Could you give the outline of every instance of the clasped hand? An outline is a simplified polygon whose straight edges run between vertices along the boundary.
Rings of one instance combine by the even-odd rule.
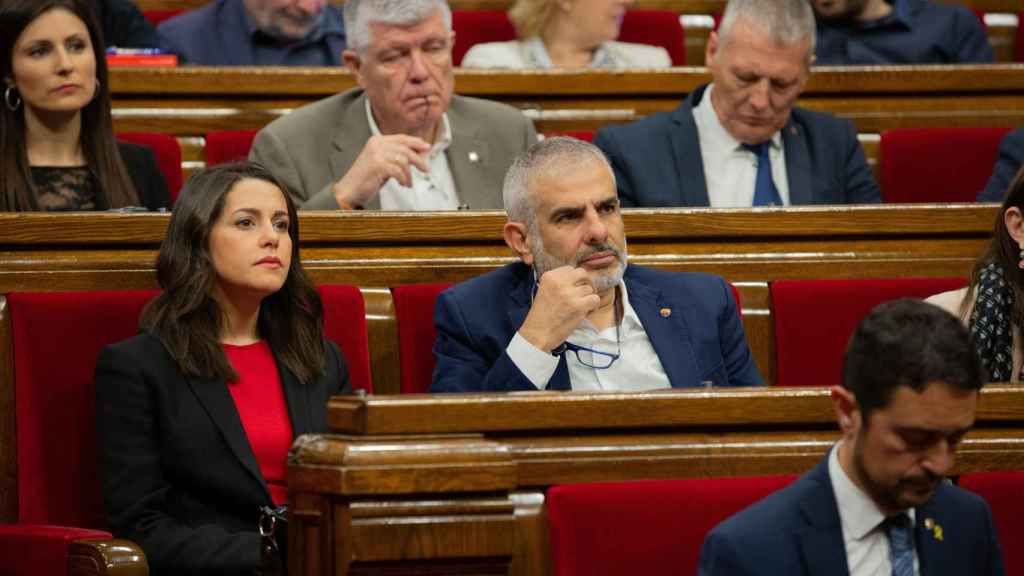
[[[526,318],[518,333],[539,350],[551,351],[564,342],[588,315],[599,307],[600,300],[585,269],[568,266],[563,266],[547,272],[540,277],[536,294]]]

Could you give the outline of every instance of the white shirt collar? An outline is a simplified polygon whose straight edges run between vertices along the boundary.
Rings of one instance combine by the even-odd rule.
[[[448,149],[452,141],[452,134],[448,118],[446,111],[442,116],[442,123],[440,137],[435,139],[430,152],[430,156],[433,156]],[[370,130],[372,136],[382,135],[373,115],[371,105],[368,97],[365,101],[365,108]]]
[[[837,504],[843,532],[846,537],[860,540],[866,537],[882,523],[886,518],[875,502],[858,487],[854,484],[840,464],[838,454],[842,440],[831,449],[828,462],[828,470]],[[914,509],[906,510],[913,526],[915,518]]]
[[[732,136],[722,125],[712,104],[711,97],[714,87],[713,83],[707,86],[698,105],[694,110],[695,119],[698,125],[702,139],[707,138],[706,142],[712,145],[723,155],[742,149],[742,143]],[[781,131],[775,131],[770,140],[772,148],[781,149],[782,144]]]

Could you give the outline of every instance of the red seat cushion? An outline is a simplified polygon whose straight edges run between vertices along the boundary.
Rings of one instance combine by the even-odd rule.
[[[554,132],[545,132],[544,137],[551,137],[562,136],[569,137],[588,142],[592,142],[594,134],[594,131],[563,131],[561,132],[558,131]]]
[[[1009,128],[908,128],[882,131],[880,143],[880,181],[884,201],[906,203],[943,202],[974,202],[978,192],[985,187],[996,159],[1000,140],[1009,132]]]
[[[182,186],[183,179],[182,170],[182,154],[179,142],[174,136],[168,134],[152,133],[117,133],[117,139],[136,144],[145,146],[151,149],[156,159],[158,167],[163,175],[172,205],[176,199]]]
[[[434,307],[438,295],[451,284],[423,284],[392,287],[392,292],[398,328],[401,378],[400,383],[402,393],[422,393],[428,391],[436,361],[433,352],[433,345],[436,338],[436,332],[433,320]]]
[[[138,317],[141,307],[158,292],[146,291],[51,293],[11,293],[8,298],[11,317],[15,375],[19,521],[31,524],[56,524],[100,529],[106,525],[98,481],[94,415],[95,407],[94,371],[96,359],[102,347],[137,334]]]
[[[162,22],[185,12],[185,9],[168,9],[166,10],[144,10],[143,13],[144,16],[155,28]]]
[[[98,539],[108,539],[112,536],[107,532],[87,529],[40,525],[11,524],[13,525],[0,525],[0,556],[5,562],[0,570],[1,574],[59,576],[68,574],[69,545],[75,540]]]
[[[318,287],[323,303],[324,313],[324,332],[326,338],[335,342],[339,346],[347,364],[353,389],[360,389],[373,393],[369,356],[369,350],[364,298],[358,287],[345,285],[323,285]]]
[[[783,386],[828,386],[841,384],[842,362],[848,340],[861,319],[877,305],[887,301],[903,297],[923,298],[938,293],[963,287],[967,280],[959,278],[903,278],[897,279],[820,280],[774,281],[770,285],[775,332],[776,362],[776,384]]]
[[[240,130],[238,131],[220,131],[206,133],[205,141],[206,165],[211,166],[223,163],[247,160],[257,130]]]
[[[454,65],[459,66],[465,54],[474,44],[516,40],[516,31],[506,13],[502,11],[476,10],[455,10],[452,15],[452,28],[456,35],[452,56]]]
[[[620,32],[620,40],[626,42],[634,42],[664,47],[668,52],[675,67],[685,65],[686,59],[684,32],[678,15],[670,11],[630,11],[625,14]],[[504,11],[470,10],[458,10],[453,12],[453,29],[456,34],[455,45],[453,49],[453,61],[456,66],[460,65],[465,53],[474,45],[479,43],[511,41],[517,38],[515,28]]]
[[[691,576],[697,572],[700,550],[707,533],[720,522],[792,481],[795,475],[766,477],[706,478],[675,480],[582,484],[555,486],[548,490],[546,501],[549,524],[553,574],[557,576],[575,576],[589,574],[634,576],[686,575]]]
[[[626,13],[621,26],[619,40],[625,42],[631,42],[663,47],[668,51],[673,66],[686,66],[686,52],[684,31],[678,14],[672,11],[662,10],[633,10]]]
[[[1024,574],[1024,549],[1019,544],[1024,541],[1024,528],[1020,521],[1024,514],[1024,470],[1011,472],[992,472],[968,474],[960,477],[959,485],[985,498],[991,509],[994,522],[1003,553],[1005,574]]]

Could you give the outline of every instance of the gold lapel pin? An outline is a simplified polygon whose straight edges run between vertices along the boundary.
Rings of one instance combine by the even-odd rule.
[[[659,312],[662,318],[667,318],[670,316],[672,312],[671,308],[661,308]]]
[[[942,527],[931,518],[926,518],[924,523],[925,529],[931,531],[934,538],[938,541],[943,541],[943,531]]]
[[[480,159],[479,154],[475,151],[470,151],[468,154],[468,158],[471,163],[475,163],[479,161]]]

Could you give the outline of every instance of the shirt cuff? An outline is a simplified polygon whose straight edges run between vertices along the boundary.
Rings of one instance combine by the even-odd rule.
[[[523,337],[517,331],[507,347],[506,352],[514,364],[539,391],[546,389],[550,380],[557,368],[560,359],[549,352],[540,350],[534,346]]]

